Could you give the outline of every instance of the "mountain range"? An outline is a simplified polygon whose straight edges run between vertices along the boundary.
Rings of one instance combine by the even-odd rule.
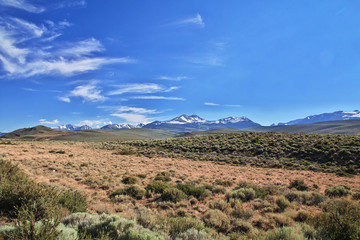
[[[338,111],[331,113],[326,113],[315,115],[311,115],[304,118],[300,119],[293,120],[285,123],[272,124],[271,126],[295,125],[308,124],[328,121],[349,120],[353,120],[360,119],[360,112],[359,110],[355,110],[353,111]]]
[[[196,115],[188,115],[184,114],[166,121],[156,121],[146,124],[141,123],[136,125],[127,123],[121,124],[109,124],[102,127],[99,129],[110,131],[116,130],[140,128],[155,129],[163,129],[168,131],[180,133],[181,132],[185,132],[226,128],[242,129],[251,128],[262,127],[262,126],[246,117],[228,117],[212,121],[206,120]],[[270,126],[281,126],[300,125],[331,121],[348,120],[355,120],[360,119],[360,110],[355,110],[353,111],[338,111],[331,113],[323,113],[321,114],[308,116],[304,118],[294,120],[284,123],[273,124]],[[68,131],[91,130],[92,128],[86,125],[82,126],[76,126],[69,124],[52,128],[55,130],[64,131]]]

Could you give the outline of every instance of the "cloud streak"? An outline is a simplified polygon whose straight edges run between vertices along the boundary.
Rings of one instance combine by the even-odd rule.
[[[172,22],[166,25],[167,26],[183,27],[191,25],[201,27],[201,28],[205,27],[205,24],[202,17],[198,12],[195,16],[193,16],[178,20],[174,22]]]
[[[136,99],[153,100],[170,100],[181,101],[185,101],[186,99],[179,97],[173,97],[159,96],[149,95],[147,96],[134,96],[130,98],[132,99]]]
[[[46,10],[44,8],[31,4],[24,0],[0,0],[0,5],[17,8],[20,9],[24,10],[28,12],[35,13],[40,13]]]
[[[204,105],[209,106],[218,106],[233,107],[241,107],[241,105],[233,104],[225,104],[223,105],[211,102],[204,102]]]
[[[169,87],[165,87],[161,85],[152,83],[143,83],[139,84],[127,84],[114,86],[118,89],[109,92],[106,94],[111,96],[114,95],[120,95],[128,93],[147,94],[170,92],[179,88],[180,87],[175,86]]]
[[[15,77],[26,78],[38,75],[56,75],[69,76],[99,69],[104,65],[113,64],[133,63],[135,61],[128,57],[113,58],[99,57],[98,54],[106,50],[98,39],[92,38],[81,40],[83,41],[54,43],[53,41],[62,34],[60,31],[71,24],[66,21],[55,23],[51,21],[46,21],[46,25],[39,25],[17,18],[0,18],[0,50],[0,60],[4,73],[1,77]],[[39,41],[48,43],[39,46]]]
[[[56,119],[52,121],[49,121],[45,119],[41,119],[39,120],[40,124],[51,124],[49,125],[57,124],[60,122]]]

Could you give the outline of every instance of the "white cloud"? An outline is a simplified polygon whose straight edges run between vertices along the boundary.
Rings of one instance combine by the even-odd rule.
[[[223,105],[215,103],[209,102],[205,102],[204,105],[211,106],[218,106],[233,107],[241,107],[241,105],[231,104],[227,104]]]
[[[225,61],[224,51],[227,45],[227,42],[223,42],[219,41],[220,42],[212,42],[208,44],[203,51],[189,56],[184,57],[184,59],[193,64],[203,65],[216,66],[223,66]]]
[[[149,121],[149,120],[145,115],[132,113],[114,113],[110,115],[113,116],[121,118],[125,120],[126,122],[131,123],[145,123]]]
[[[18,18],[0,18],[0,62],[8,77],[21,77],[25,78],[37,75],[60,75],[69,76],[99,69],[104,65],[122,63],[131,63],[135,61],[129,57],[115,58],[98,57],[96,54],[105,50],[101,42],[93,38],[86,39],[78,42],[52,43],[56,38],[61,35],[61,30],[70,25],[66,20],[57,24],[51,21],[45,22],[46,26],[42,25],[38,25]],[[38,41],[47,42],[39,46]]]
[[[58,97],[58,100],[69,103],[71,102],[71,99],[68,97]]]
[[[102,123],[102,121],[96,120],[83,120],[79,122],[80,123],[75,125],[77,126],[81,126],[86,125],[92,127],[93,125],[97,125]]]
[[[56,119],[52,121],[49,121],[45,119],[41,119],[39,120],[40,124],[57,124],[60,122]]]
[[[121,112],[130,112],[142,114],[153,114],[157,113],[157,111],[153,109],[148,109],[135,107],[121,106],[116,109],[116,111]]]
[[[69,96],[74,97],[79,97],[83,98],[84,101],[95,102],[101,102],[106,100],[106,97],[102,96],[101,94],[102,90],[100,90],[98,86],[95,85],[97,84],[91,83],[87,85],[82,85],[75,87],[75,89],[70,92]]]
[[[211,106],[218,106],[221,104],[218,104],[210,102],[205,102],[204,105]]]
[[[72,45],[67,48],[63,49],[59,51],[60,55],[65,56],[84,56],[89,55],[95,52],[99,52],[104,51],[104,48],[100,41],[97,40],[93,38],[92,38],[74,43],[68,45]]]
[[[166,76],[160,76],[155,79],[163,80],[176,81],[180,81],[186,79],[188,79],[188,77],[184,76],[178,76],[174,77]]]
[[[194,25],[198,26],[202,28],[205,27],[205,24],[200,14],[198,13],[194,16],[190,17],[176,21],[166,25],[167,26],[174,26],[181,27],[189,25]]]
[[[119,95],[127,93],[137,93],[146,94],[164,92],[169,92],[177,89],[180,87],[173,87],[167,88],[163,86],[157,84],[151,83],[146,83],[142,84],[131,84],[117,85],[116,88],[118,89],[109,92],[108,95]]]
[[[3,5],[12,7],[20,9],[33,13],[40,13],[44,11],[45,9],[41,7],[33,5],[24,0],[0,0],[0,4]]]
[[[39,90],[31,88],[21,88],[26,91],[35,92],[39,91]]]
[[[159,96],[155,96],[151,95],[153,96],[135,96],[130,98],[132,99],[136,99],[153,100],[170,100],[185,101],[185,99],[184,98],[176,97],[171,97]]]

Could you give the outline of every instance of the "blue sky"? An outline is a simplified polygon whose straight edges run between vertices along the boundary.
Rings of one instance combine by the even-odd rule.
[[[0,132],[41,124],[55,126],[69,123],[79,125],[86,124],[95,127],[110,123],[135,123],[169,119],[181,114],[197,114],[205,119],[212,120],[230,116],[245,116],[263,125],[291,120],[318,113],[359,109],[360,87],[360,3],[356,1],[310,1],[243,1],[233,0],[225,1],[189,0],[179,1],[165,0],[161,1],[113,0],[100,1],[80,0],[37,1],[21,0],[0,0]]]

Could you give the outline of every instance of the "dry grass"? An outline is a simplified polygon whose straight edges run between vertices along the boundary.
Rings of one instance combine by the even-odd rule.
[[[152,200],[155,198],[150,198],[136,201],[125,197],[120,204],[112,202],[107,195],[116,189],[126,187],[122,182],[124,175],[142,175],[147,177],[140,179],[140,185],[144,186],[156,177],[159,172],[175,171],[172,181],[173,185],[176,181],[199,181],[203,183],[213,183],[216,179],[229,180],[235,183],[245,181],[260,186],[267,184],[273,184],[287,186],[293,179],[305,179],[305,183],[310,186],[317,183],[319,192],[324,194],[326,188],[336,185],[346,185],[354,189],[360,189],[360,176],[349,178],[339,177],[334,174],[320,173],[308,171],[299,171],[280,169],[268,169],[243,166],[220,165],[212,162],[204,162],[182,159],[137,157],[133,156],[114,155],[112,151],[95,148],[92,144],[76,142],[53,142],[49,141],[39,142],[13,141],[16,145],[0,145],[0,155],[4,155],[6,159],[16,163],[33,179],[37,182],[45,182],[55,185],[59,185],[78,190],[88,196],[90,212],[103,212],[112,213],[117,212],[122,215],[131,216],[135,213],[134,209],[139,209],[153,205]],[[201,201],[189,210],[192,215],[198,216],[206,210],[205,203]],[[190,208],[186,205],[181,207]]]

